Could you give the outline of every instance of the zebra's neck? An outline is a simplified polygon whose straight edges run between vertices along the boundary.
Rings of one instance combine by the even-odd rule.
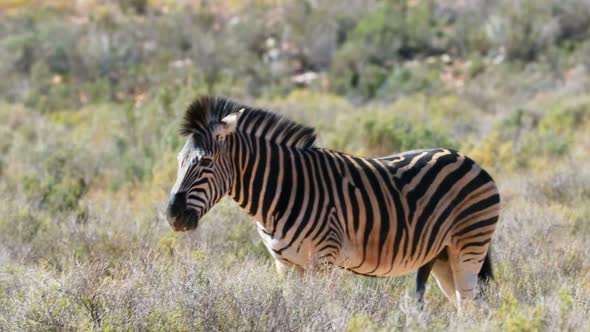
[[[256,218],[258,222],[262,223],[268,232],[272,232],[277,223],[285,214],[288,210],[297,209],[297,199],[299,195],[295,190],[303,190],[303,183],[294,183],[294,179],[308,176],[308,181],[312,174],[303,174],[310,167],[304,167],[305,159],[309,159],[309,152],[302,149],[286,146],[262,138],[237,135],[232,142],[230,150],[233,166],[233,182],[230,196],[248,213]]]

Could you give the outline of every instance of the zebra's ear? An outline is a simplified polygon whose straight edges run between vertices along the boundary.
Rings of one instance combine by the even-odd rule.
[[[232,113],[223,118],[220,122],[213,130],[213,134],[216,139],[222,139],[229,134],[236,131],[237,127],[238,120],[242,113],[243,113],[244,109],[241,109],[240,111]]]

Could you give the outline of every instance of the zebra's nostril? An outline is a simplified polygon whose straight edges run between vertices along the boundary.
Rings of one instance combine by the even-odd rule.
[[[183,213],[186,207],[186,193],[182,192],[180,192],[175,194],[171,195],[170,199],[168,203],[167,213],[168,217],[172,218],[176,218],[177,217]]]

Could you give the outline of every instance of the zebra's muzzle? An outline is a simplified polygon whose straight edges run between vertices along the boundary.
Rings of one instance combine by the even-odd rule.
[[[191,209],[187,209],[185,212],[178,216],[174,217],[169,217],[167,218],[170,225],[174,231],[182,232],[183,231],[188,231],[192,230],[196,228],[198,224],[199,216],[195,210]]]
[[[169,199],[167,210],[167,217],[170,219],[174,219],[180,216],[185,212],[187,199],[185,192],[178,192],[171,195]]]
[[[186,231],[194,229],[198,226],[199,214],[193,209],[186,209],[186,193],[181,192],[172,195],[169,200],[167,209],[166,213],[168,222],[175,231]]]

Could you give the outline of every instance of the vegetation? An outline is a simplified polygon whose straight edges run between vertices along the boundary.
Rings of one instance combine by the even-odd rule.
[[[590,140],[590,6],[586,0],[506,0],[458,2],[433,0],[348,1],[210,1],[192,2],[159,0],[51,1],[13,0],[0,2],[0,206],[0,330],[351,330],[589,330],[590,294]],[[330,275],[280,278],[254,229],[253,221],[227,198],[206,216],[195,233],[175,234],[163,218],[167,194],[176,177],[175,155],[184,143],[177,130],[180,117],[193,97],[207,93],[231,96],[249,104],[269,108],[318,129],[322,146],[371,157],[417,148],[444,146],[459,149],[483,165],[499,183],[504,208],[493,246],[496,280],[480,300],[458,315],[431,280],[422,312],[413,301],[413,276],[385,279],[355,278],[334,270]]]

